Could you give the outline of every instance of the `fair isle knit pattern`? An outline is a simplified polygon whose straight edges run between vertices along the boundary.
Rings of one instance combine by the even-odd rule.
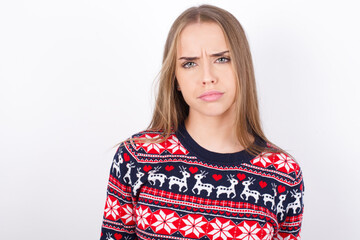
[[[129,144],[122,143],[116,151],[111,167],[102,226],[101,240],[125,240],[136,239],[153,240],[168,239],[183,240],[187,239],[226,240],[287,240],[300,239],[300,233],[302,220],[304,187],[301,169],[297,163],[289,156],[282,153],[265,152],[255,156],[243,151],[225,154],[208,151],[193,140],[186,130],[185,126],[181,124],[176,132],[172,132],[171,136],[163,143],[143,143],[133,142]],[[154,138],[161,133],[147,130],[132,135],[136,137]],[[257,137],[256,143],[270,145]]]

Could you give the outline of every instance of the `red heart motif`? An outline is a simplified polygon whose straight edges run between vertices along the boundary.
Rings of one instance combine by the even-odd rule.
[[[177,208],[180,206],[178,204],[174,204],[174,207]]]
[[[204,212],[204,209],[200,209],[200,212]]]
[[[286,190],[284,186],[280,185],[278,187],[278,192],[281,193],[282,193]]]
[[[114,236],[116,240],[120,240],[122,237],[123,236],[119,233],[115,233]]]
[[[172,204],[168,203],[167,206],[171,207]]]
[[[245,174],[239,173],[238,172],[237,176],[240,181],[244,180],[246,178]]]
[[[193,208],[193,211],[198,211],[198,208]]]
[[[222,175],[218,174],[213,174],[212,177],[217,181],[221,179],[222,177]]]
[[[128,154],[126,153],[123,154],[124,158],[124,159],[126,162],[130,160],[130,158]]]
[[[261,188],[265,188],[267,185],[267,183],[266,182],[261,180],[259,183],[259,184]]]
[[[191,210],[191,207],[187,207],[187,210]]]
[[[166,171],[170,171],[174,169],[174,166],[170,165],[166,166],[165,169]]]
[[[162,205],[163,205],[167,204],[164,202],[159,203]]]
[[[206,209],[206,213],[207,211],[208,213],[212,211],[210,209]]]
[[[180,208],[183,209],[186,207],[182,205],[181,204]]]
[[[213,214],[214,212],[215,214],[219,211],[217,210],[213,210]]]
[[[229,212],[224,213],[229,216],[231,213]]]
[[[143,168],[144,171],[147,172],[151,170],[153,168],[149,165],[145,165]]]
[[[220,214],[224,214],[224,211],[219,211]]]
[[[154,200],[149,200],[149,203],[152,203],[153,201]]]
[[[193,174],[197,172],[198,170],[198,168],[196,167],[191,166],[189,169],[189,171]]]

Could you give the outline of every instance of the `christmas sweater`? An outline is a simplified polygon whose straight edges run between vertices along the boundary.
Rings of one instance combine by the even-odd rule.
[[[111,166],[101,232],[101,240],[121,240],[139,239],[150,240],[171,239],[182,240],[189,239],[220,240],[241,239],[245,240],[300,239],[300,233],[302,220],[304,187],[302,173],[298,164],[289,156],[283,153],[276,153],[267,151],[255,156],[243,151],[232,153],[218,153],[210,151],[197,144],[187,131],[183,123],[176,132],[172,132],[170,136],[164,143],[140,143],[135,140],[130,143],[121,143],[116,152]],[[156,138],[161,132],[145,130],[135,134],[131,137]],[[257,137],[254,143],[272,146],[263,140]]]

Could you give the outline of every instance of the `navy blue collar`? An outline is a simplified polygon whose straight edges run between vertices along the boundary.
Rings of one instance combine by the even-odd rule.
[[[210,151],[204,148],[197,143],[190,135],[186,129],[184,123],[181,123],[178,128],[178,129],[175,133],[181,144],[189,151],[191,155],[195,155],[198,159],[203,161],[210,162],[227,163],[232,165],[234,164],[238,164],[242,162],[247,162],[251,160],[257,156],[251,154],[244,150],[238,152],[230,153],[221,153]],[[265,141],[258,137],[255,137],[255,143],[259,145],[265,146]]]

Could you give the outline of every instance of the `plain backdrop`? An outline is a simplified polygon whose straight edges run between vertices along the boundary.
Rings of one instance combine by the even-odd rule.
[[[164,44],[171,25],[177,16],[189,7],[203,3],[213,4],[229,11],[239,20],[245,30],[253,56],[263,128],[268,138],[292,154],[300,163],[304,174],[305,188],[305,211],[301,239],[358,239],[360,166],[359,149],[360,117],[359,70],[360,40],[357,1],[290,0],[255,1],[251,0],[225,1],[136,1],[104,0],[18,1],[0,2],[0,228],[0,239],[54,239],[99,239],[111,161],[116,150],[113,146],[136,132],[144,130],[150,121],[154,103],[155,79],[160,69]]]

